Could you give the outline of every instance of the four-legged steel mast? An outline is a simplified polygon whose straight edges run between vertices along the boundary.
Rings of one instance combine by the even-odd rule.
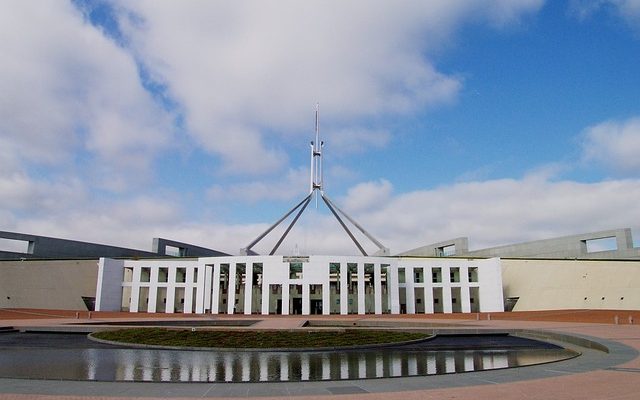
[[[352,218],[331,201],[324,192],[323,187],[322,156],[322,150],[324,142],[320,141],[319,128],[319,105],[316,103],[315,114],[315,140],[311,142],[311,156],[310,189],[309,194],[301,201],[287,212],[277,221],[244,248],[240,250],[241,255],[256,255],[252,248],[278,226],[286,219],[297,210],[297,213],[268,255],[273,255],[296,223],[314,196],[317,208],[318,195],[323,201],[360,251],[364,256],[368,255],[364,249],[347,226],[341,217],[345,218],[362,233],[373,243],[380,249],[374,255],[389,255],[389,249],[385,247]]]

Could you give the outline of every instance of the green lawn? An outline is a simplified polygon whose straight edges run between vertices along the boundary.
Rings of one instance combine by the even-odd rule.
[[[205,331],[178,330],[159,328],[135,328],[112,331],[95,332],[93,336],[100,339],[129,343],[169,346],[231,348],[314,348],[393,343],[415,340],[430,337],[426,334],[389,331],[361,330],[331,331]]]

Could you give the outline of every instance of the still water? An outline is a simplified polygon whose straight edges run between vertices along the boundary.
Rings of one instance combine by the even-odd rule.
[[[301,352],[245,352],[183,351],[113,348],[88,348],[68,346],[52,347],[2,346],[0,350],[0,376],[16,378],[57,379],[110,381],[191,382],[239,382],[332,380],[434,375],[517,367],[561,360],[574,357],[577,353],[559,347],[473,350],[433,350],[412,346],[408,348],[372,349],[355,351]]]

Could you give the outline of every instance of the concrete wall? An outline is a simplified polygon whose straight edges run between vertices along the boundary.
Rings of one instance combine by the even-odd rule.
[[[166,255],[182,257],[200,257],[223,256],[227,256],[228,254],[215,250],[202,247],[183,242],[176,241],[162,238],[153,238],[152,251],[162,256]],[[172,254],[168,251],[168,247],[173,247],[179,252],[176,254]]]
[[[28,248],[26,252],[0,251],[0,259],[10,260],[31,259],[37,259],[84,258],[115,257],[150,257],[157,256],[157,254],[145,251],[92,243],[27,234],[12,232],[0,231],[0,238],[28,243]]]
[[[461,237],[424,246],[410,250],[397,254],[397,256],[409,256],[432,257],[441,257],[451,255],[446,253],[447,249],[455,250],[454,255],[466,254],[468,251],[468,237]]]
[[[424,246],[403,252],[398,255],[403,256],[441,257],[446,256],[491,258],[492,257],[532,258],[581,259],[631,259],[640,260],[640,248],[634,248],[631,228],[623,228],[568,236],[500,246],[477,250],[468,251],[468,239],[463,237]],[[612,239],[615,243],[615,249],[595,250],[589,250],[589,244],[600,239]]]
[[[568,260],[502,259],[502,277],[505,298],[519,297],[513,311],[547,310],[554,309],[617,309],[640,310],[640,261]]]
[[[227,254],[218,251],[197,246],[182,242],[159,238],[153,238],[153,252],[100,244],[35,235],[4,231],[0,231],[0,260],[41,259],[56,259],[67,258],[71,259],[84,258],[98,258],[102,257],[117,258],[145,258],[163,256],[189,257],[220,256]],[[173,247],[178,250],[178,254],[167,254],[167,246]],[[9,249],[2,247],[9,245]]]
[[[0,262],[0,308],[45,308],[87,310],[81,296],[95,297],[98,266],[98,259],[93,260],[48,260],[4,261]]]
[[[475,257],[512,257],[535,258],[571,258],[594,259],[640,259],[640,248],[634,248],[631,231],[629,228],[595,232],[516,244],[508,245],[473,251],[469,251],[459,255]],[[587,252],[587,242],[607,238],[615,239],[617,249],[613,250]]]

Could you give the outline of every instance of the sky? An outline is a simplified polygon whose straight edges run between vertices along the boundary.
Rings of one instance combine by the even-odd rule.
[[[0,10],[0,229],[150,250],[154,236],[177,240],[236,254],[309,192],[309,144],[314,134],[314,107],[319,103],[326,194],[394,253],[455,237],[468,236],[471,249],[630,226],[640,246],[640,0],[458,0],[410,1],[354,0],[176,1],[158,0],[124,1],[4,1]],[[358,254],[358,250],[322,204],[308,208],[277,254]],[[283,227],[254,247],[260,253],[269,253]],[[364,240],[368,253],[376,247]]]

